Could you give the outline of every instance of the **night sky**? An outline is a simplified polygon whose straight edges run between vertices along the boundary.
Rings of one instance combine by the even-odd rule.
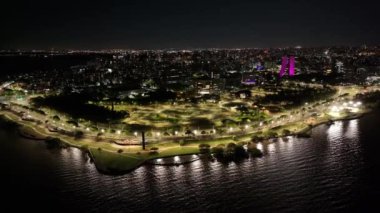
[[[282,47],[299,45],[305,46],[380,44],[380,20],[378,12],[380,5],[379,1],[357,0],[253,0],[249,1],[237,0],[221,0],[217,1],[197,0],[122,0],[118,1],[46,0],[38,0],[20,1],[14,0],[7,3],[2,2],[0,17],[1,30],[0,37],[0,48],[5,49],[15,48],[28,49],[95,49],[128,48],[147,49],[170,48],[207,48]]]

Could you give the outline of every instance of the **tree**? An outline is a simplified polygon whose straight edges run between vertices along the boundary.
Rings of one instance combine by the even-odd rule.
[[[74,133],[74,137],[75,139],[79,139],[83,138],[84,134],[82,131],[78,130],[77,129]]]
[[[210,145],[208,144],[199,144],[199,147],[200,153],[209,153],[210,151]]]
[[[291,133],[291,131],[287,129],[283,129],[282,132],[282,134],[286,136],[286,135],[290,135]]]

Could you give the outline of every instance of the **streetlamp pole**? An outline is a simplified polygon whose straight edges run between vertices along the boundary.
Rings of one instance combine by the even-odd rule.
[[[142,138],[142,149],[145,150],[145,144],[146,146],[145,141],[145,132],[143,131],[141,132]]]

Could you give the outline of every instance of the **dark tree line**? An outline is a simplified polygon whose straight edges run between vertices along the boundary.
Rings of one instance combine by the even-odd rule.
[[[262,98],[259,102],[263,104],[270,104],[282,102],[292,102],[294,106],[299,106],[305,103],[306,102],[310,102],[317,101],[321,99],[325,99],[329,97],[334,94],[337,90],[330,88],[327,87],[322,89],[307,88],[303,88],[299,90],[292,90],[284,89],[280,91],[275,94],[268,95]]]
[[[88,103],[91,97],[86,94],[67,94],[65,95],[58,95],[43,97],[38,97],[33,99],[32,102],[35,107],[47,107],[52,108],[63,113],[69,114],[71,116],[76,119],[80,119],[80,118],[97,122],[106,122],[112,120],[121,120],[129,115],[127,111],[113,111],[101,106],[94,105]]]

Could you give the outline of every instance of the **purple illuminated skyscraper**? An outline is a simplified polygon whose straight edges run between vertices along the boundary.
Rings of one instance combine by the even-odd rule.
[[[295,72],[294,70],[295,68],[295,57],[293,56],[291,56],[289,60],[289,76],[294,76]]]
[[[282,59],[282,63],[281,68],[279,74],[280,77],[283,77],[285,75],[287,67],[288,69],[289,67],[289,76],[294,76],[295,72],[294,70],[295,68],[295,57],[291,55],[289,59],[287,56],[283,56]]]

